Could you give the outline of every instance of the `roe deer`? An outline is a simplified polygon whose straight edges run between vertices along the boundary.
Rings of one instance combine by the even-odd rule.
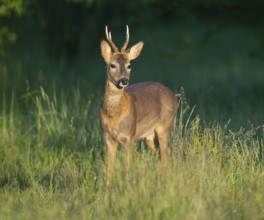
[[[106,36],[108,43],[104,40],[101,41],[101,54],[107,65],[107,77],[104,97],[100,109],[100,121],[107,147],[107,163],[108,167],[106,183],[106,190],[108,190],[113,175],[116,153],[118,144],[124,145],[126,151],[127,169],[129,169],[132,155],[132,145],[134,140],[145,140],[148,147],[154,152],[156,152],[156,148],[155,144],[158,142],[162,164],[165,168],[167,166],[168,156],[167,147],[169,140],[171,127],[175,117],[178,106],[178,102],[173,92],[160,83],[150,82],[139,83],[128,86],[129,82],[131,68],[130,61],[138,57],[143,47],[142,41],[128,49],[127,48],[129,40],[129,30],[127,25],[126,40],[120,52],[112,40],[111,34],[108,30],[106,25]]]

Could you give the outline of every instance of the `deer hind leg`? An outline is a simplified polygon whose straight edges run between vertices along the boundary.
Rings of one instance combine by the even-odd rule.
[[[155,134],[151,135],[146,137],[145,141],[147,145],[153,153],[156,153],[157,151],[155,143]]]
[[[160,151],[160,154],[163,167],[166,168],[168,164],[168,146],[170,135],[170,127],[166,129],[164,129],[161,127],[156,130],[156,131],[158,139]]]

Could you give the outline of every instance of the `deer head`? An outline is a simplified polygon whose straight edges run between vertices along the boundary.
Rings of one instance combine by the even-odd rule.
[[[102,40],[101,45],[101,54],[105,61],[107,65],[107,81],[115,85],[118,89],[122,89],[126,87],[129,83],[131,67],[130,61],[138,57],[143,47],[143,42],[141,41],[135,45],[128,49],[127,48],[129,41],[129,29],[127,25],[126,28],[126,40],[123,46],[119,52],[118,48],[115,45],[112,39],[111,32],[108,32],[108,30],[107,25],[105,29],[106,33],[107,42],[104,40]]]

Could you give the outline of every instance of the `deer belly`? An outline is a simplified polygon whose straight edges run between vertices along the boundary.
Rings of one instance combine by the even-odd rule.
[[[146,137],[154,134],[156,126],[157,126],[158,117],[154,117],[150,119],[148,118],[144,119],[146,120],[141,120],[141,121],[137,123],[137,125],[135,139],[139,140],[141,139],[145,139]]]

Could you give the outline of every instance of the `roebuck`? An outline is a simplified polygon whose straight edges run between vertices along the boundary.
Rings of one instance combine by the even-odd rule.
[[[145,140],[148,147],[154,152],[156,152],[156,147],[159,147],[162,163],[165,168],[168,162],[168,154],[167,147],[170,136],[170,132],[178,107],[178,103],[173,92],[160,83],[150,82],[139,83],[128,86],[129,82],[131,67],[130,61],[138,57],[143,47],[143,42],[140,42],[128,49],[127,48],[129,40],[129,30],[127,25],[126,40],[120,52],[112,40],[111,34],[108,30],[106,25],[106,36],[108,43],[103,39],[101,43],[101,54],[107,65],[107,77],[104,97],[101,105],[100,114],[100,119],[101,125],[105,138],[108,154],[108,167],[106,183],[106,190],[108,190],[113,174],[117,148],[117,145],[120,144],[124,146],[126,151],[127,169],[129,169],[132,155],[133,140]],[[158,142],[158,146],[154,145]]]

